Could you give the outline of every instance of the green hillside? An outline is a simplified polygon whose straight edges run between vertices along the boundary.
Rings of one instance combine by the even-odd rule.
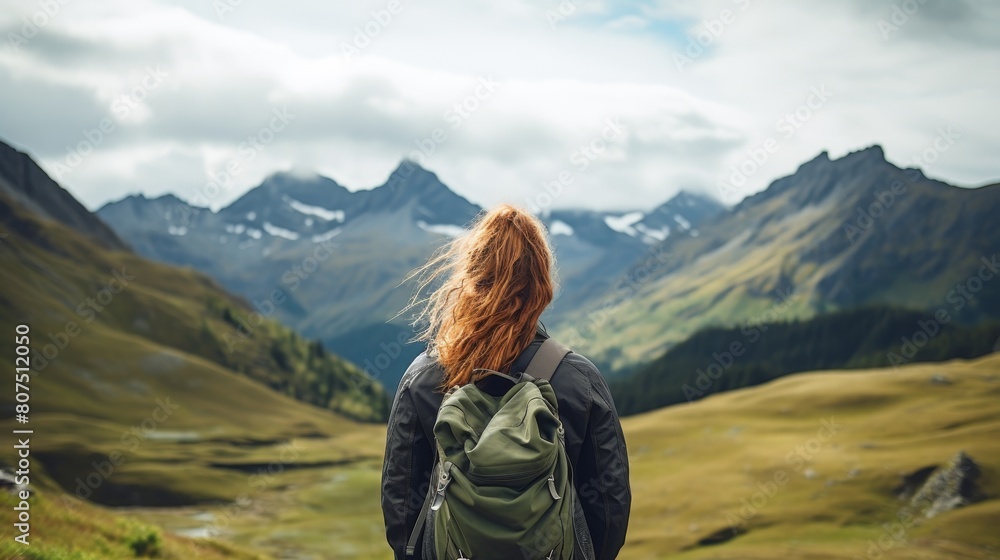
[[[878,558],[935,560],[995,558],[1000,550],[1000,539],[993,530],[1000,506],[1000,353],[978,359],[880,369],[807,373],[625,419],[623,425],[629,447],[634,502],[628,538],[621,560],[672,558],[753,560],[867,558],[873,541],[889,544]],[[24,558],[127,558],[131,540],[144,533],[133,526],[157,527],[169,546],[194,547],[190,541],[169,536],[175,532],[213,535],[229,544],[203,544],[222,558],[250,557],[228,547],[242,547],[272,558],[377,560],[387,558],[379,507],[379,475],[384,426],[345,423],[330,416],[312,417],[314,409],[297,403],[276,410],[265,397],[259,415],[262,422],[244,429],[228,425],[231,440],[192,442],[147,441],[138,452],[145,459],[146,450],[199,478],[209,471],[203,465],[222,455],[245,466],[280,460],[280,445],[239,439],[257,431],[261,438],[289,437],[289,430],[321,431],[288,440],[299,452],[296,462],[267,478],[267,487],[251,486],[247,471],[229,481],[229,488],[247,494],[247,501],[172,508],[133,508],[113,512],[87,507],[69,509],[46,493],[42,519],[48,520],[44,547],[83,550],[92,556],[64,554]],[[901,488],[931,467],[944,465],[962,450],[982,469],[975,488],[987,498],[956,510],[909,522],[902,533],[891,525],[909,503],[897,496]],[[196,418],[185,409],[177,413],[178,430],[197,430]],[[0,539],[11,539],[10,508],[0,508]],[[769,496],[756,494],[776,477],[785,482]],[[69,427],[53,422],[37,427],[52,436]],[[837,427],[835,436],[819,431],[826,422]],[[760,505],[741,512],[745,501]],[[127,515],[129,521],[117,521],[111,515]]]
[[[768,560],[779,558],[814,560],[853,558],[900,560],[990,559],[1000,557],[1000,534],[995,530],[1000,508],[1000,353],[976,360],[914,365],[893,369],[819,372],[790,376],[760,387],[740,390],[626,419],[624,425],[629,448],[634,506],[623,560],[658,558]],[[901,496],[907,481],[922,480],[929,468],[944,466],[962,450],[980,466],[980,476],[970,485],[987,499],[930,518],[916,513]],[[822,428],[833,425],[835,434]]]
[[[947,316],[889,307],[873,306],[822,315],[809,319],[760,324],[748,323],[740,327],[704,329],[672,348],[654,361],[631,374],[613,378],[610,384],[621,414],[630,414],[699,399],[712,394],[759,384],[789,374],[808,370],[894,366],[910,363],[977,357],[992,352],[1000,334],[1000,322],[973,327],[956,324]]]
[[[33,449],[38,466],[63,489],[76,493],[79,478],[91,472],[115,451],[127,449],[127,460],[96,489],[79,491],[95,502],[118,505],[178,505],[233,498],[244,477],[227,463],[253,459],[255,450],[296,437],[333,437],[343,430],[354,430],[356,424],[334,414],[331,410],[361,420],[382,420],[388,405],[383,389],[356,369],[272,321],[255,322],[247,307],[198,273],[151,263],[129,253],[107,251],[56,223],[37,221],[0,198],[0,216],[8,233],[0,247],[0,322],[6,325],[29,324],[35,359],[31,381],[30,426],[45,435]],[[13,393],[3,395],[5,425],[13,421]],[[194,458],[203,444],[205,459],[177,468],[177,456]],[[14,335],[0,341],[0,354],[14,356]],[[0,459],[9,464],[14,450],[0,452]]]
[[[816,560],[868,557],[869,541],[878,541],[908,503],[896,496],[906,479],[930,466],[942,466],[963,450],[983,469],[975,486],[989,498],[951,512],[913,522],[880,558],[935,560],[996,558],[1000,550],[1000,537],[992,530],[1000,510],[1000,371],[1000,353],[978,359],[880,369],[807,373],[625,419],[623,424],[629,451],[634,502],[627,542],[621,560],[679,559]],[[265,507],[234,520],[227,540],[281,557],[386,559],[379,504],[378,460],[324,470],[289,471],[277,477],[275,487],[260,498]],[[144,522],[177,528],[193,527],[192,514],[224,512],[224,506],[195,509],[139,510],[135,515]],[[785,484],[744,522],[737,523],[739,536],[729,540],[731,515],[741,516],[742,499],[759,501],[754,492],[780,472],[789,476]],[[384,438],[362,433],[355,444],[379,455]],[[824,419],[838,426],[836,435],[812,447]],[[701,545],[714,538],[725,542]]]
[[[819,314],[867,305],[890,305],[930,311],[946,306],[956,320],[970,324],[986,319],[1000,319],[1000,286],[993,263],[997,263],[996,215],[1000,210],[1000,184],[971,189],[955,187],[926,177],[917,169],[900,169],[885,160],[881,147],[875,146],[833,161],[824,153],[700,228],[698,237],[670,236],[613,288],[559,319],[552,330],[556,337],[580,347],[589,346],[596,360],[620,370],[646,362],[703,329],[716,326],[730,327],[750,322],[802,319]]]
[[[9,234],[0,247],[0,317],[6,325],[27,324],[34,333],[35,366],[44,378],[54,375],[65,377],[64,388],[77,383],[99,385],[113,372],[127,371],[135,376],[127,382],[141,384],[142,375],[151,371],[170,370],[197,359],[246,376],[294,398],[362,420],[385,420],[388,404],[384,390],[352,365],[328,353],[319,344],[308,341],[250,308],[244,301],[228,295],[210,279],[195,272],[149,262],[130,253],[103,250],[85,237],[53,222],[40,221],[0,197],[0,217]],[[117,356],[140,347],[146,347],[137,364],[123,364]],[[13,355],[13,339],[0,341],[0,351]]]
[[[39,492],[32,498],[31,507],[35,521],[32,528],[28,547],[14,542],[9,527],[13,522],[9,513],[19,502],[11,495],[3,491],[0,495],[0,507],[3,511],[4,527],[0,532],[0,558],[7,560],[123,560],[139,558],[158,558],[164,560],[187,560],[194,558],[209,560],[260,560],[266,557],[217,541],[194,540],[172,535],[154,526],[116,515],[85,503],[67,501],[55,493]]]

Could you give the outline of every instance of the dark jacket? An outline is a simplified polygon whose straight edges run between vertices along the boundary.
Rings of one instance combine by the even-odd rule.
[[[617,412],[604,378],[593,363],[579,354],[571,353],[563,359],[551,381],[558,399],[560,416],[565,429],[567,452],[573,467],[575,485],[586,519],[597,560],[613,560],[624,543],[631,502],[628,461],[625,442]],[[397,560],[405,560],[405,548],[427,494],[433,460],[433,427],[443,395],[440,390],[444,375],[441,366],[425,353],[417,357],[404,374],[396,394],[390,418],[382,480],[382,506],[388,540]],[[547,336],[540,327],[537,337],[515,362],[512,371],[522,372]],[[414,558],[420,558],[420,545]]]

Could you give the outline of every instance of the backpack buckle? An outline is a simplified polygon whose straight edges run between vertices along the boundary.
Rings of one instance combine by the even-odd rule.
[[[452,467],[452,462],[446,462],[442,465],[439,478],[437,483],[434,500],[431,506],[431,510],[438,511],[442,506],[444,502],[446,490],[451,480],[450,468]]]

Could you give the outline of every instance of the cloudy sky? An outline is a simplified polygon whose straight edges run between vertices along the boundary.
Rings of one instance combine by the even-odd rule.
[[[230,0],[157,1],[153,0],[8,0],[0,18],[0,138],[27,152],[91,209],[137,191],[152,196],[169,193],[218,208],[278,170],[321,173],[354,190],[379,186],[404,156],[420,162],[466,198],[481,204],[529,201],[560,176],[568,180],[555,206],[623,209],[651,207],[683,189],[708,193],[731,202],[760,189],[825,149],[833,158],[878,142],[894,164],[923,166],[929,175],[969,187],[1000,180],[1000,110],[1000,4],[987,0],[849,0],[805,3],[756,0],[681,1],[509,0],[488,3],[453,0],[292,1]],[[932,149],[942,133],[955,139],[944,151]],[[206,188],[213,179],[224,188]]]

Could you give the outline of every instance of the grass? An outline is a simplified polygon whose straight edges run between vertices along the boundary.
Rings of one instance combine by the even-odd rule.
[[[268,388],[278,330],[262,329],[227,362],[219,359],[218,334],[234,329],[223,310],[248,308],[201,275],[101,250],[58,226],[25,221],[0,247],[0,324],[30,323],[36,345],[48,344],[73,319],[82,327],[31,382],[33,546],[14,545],[11,496],[0,492],[0,557],[42,559],[199,558],[385,558],[378,484],[386,428],[356,421],[293,398],[295,392]],[[809,373],[624,420],[635,502],[624,560],[659,558],[862,558],[904,505],[893,495],[903,476],[930,465],[941,465],[963,449],[984,467],[983,488],[992,499],[915,524],[885,550],[882,558],[995,558],[1000,551],[995,525],[1000,513],[1000,356],[879,370]],[[109,272],[126,266],[137,273],[133,284],[111,301],[93,322],[84,322],[75,307],[106,285]],[[781,470],[789,479],[747,519],[742,535],[712,547],[699,544],[727,531],[731,517]],[[824,418],[844,426],[799,465],[788,456],[816,437]],[[92,479],[91,498],[120,507],[104,508],[67,498]],[[14,464],[13,448],[0,448],[0,464]],[[281,360],[309,350],[294,340]],[[0,355],[13,356],[10,338],[0,338]],[[0,205],[5,221],[25,219]],[[709,293],[698,291],[688,302],[705,303]],[[951,384],[932,384],[935,374],[947,375]],[[4,417],[0,432],[20,426]],[[189,539],[181,535],[211,535],[215,540]],[[736,304],[723,297],[719,310]],[[714,263],[704,262],[706,279]],[[788,318],[803,310],[792,306]]]
[[[976,360],[914,365],[901,368],[796,374],[762,386],[735,391],[625,419],[623,424],[629,449],[634,503],[627,542],[620,559],[798,559],[866,558],[874,545],[873,558],[934,560],[996,558],[1000,552],[1000,537],[995,530],[1000,504],[1000,353]],[[161,527],[165,542],[172,534],[219,526],[218,540],[274,557],[376,559],[387,558],[379,502],[379,480],[384,430],[378,426],[358,424],[334,437],[295,439],[303,464],[339,459],[345,462],[328,466],[282,471],[259,489],[240,473],[243,491],[251,497],[248,505],[208,504],[178,508],[126,508],[112,511],[144,525]],[[926,466],[943,464],[962,449],[984,468],[979,484],[990,499],[888,533],[883,525],[895,521],[904,504],[894,494],[903,477]],[[260,462],[274,449],[219,443],[193,446],[188,452],[198,460]],[[739,524],[745,533],[716,545],[698,545],[713,534],[728,538],[732,516],[740,517],[744,499],[758,506]],[[760,490],[780,472],[789,477],[768,496]],[[820,438],[824,419],[837,425],[836,435]],[[934,375],[944,375],[951,384],[931,383]],[[795,460],[797,446],[807,454]]]
[[[259,560],[264,557],[230,544],[212,541],[197,541],[172,535],[155,526],[120,517],[101,508],[73,500],[65,499],[54,493],[39,491],[34,494],[31,507],[32,519],[29,546],[13,542],[14,533],[10,512],[15,503],[13,497],[6,492],[0,493],[0,519],[4,520],[0,532],[0,558],[15,560],[111,560],[145,558],[156,558],[164,560],[187,560],[191,558],[210,560]]]
[[[994,354],[977,361],[913,366],[899,369],[799,374],[759,387],[710,397],[697,403],[672,407],[627,419],[624,424],[630,453],[635,501],[625,558],[823,558],[866,557],[869,540],[878,541],[904,504],[893,495],[903,476],[929,465],[941,465],[963,449],[985,468],[981,485],[994,499],[1000,492],[1000,355]],[[993,558],[1000,554],[1000,537],[993,529],[1000,510],[1000,503],[993,499],[928,520],[922,520],[885,551],[883,558]],[[698,541],[730,527],[731,516],[741,519],[742,500],[751,501],[780,471],[789,478],[771,497],[756,498],[761,507],[746,511],[745,534],[719,546],[698,546]],[[842,425],[836,435],[809,451],[826,419]],[[947,375],[951,385],[932,385],[932,375]],[[807,459],[795,453],[803,445]]]

